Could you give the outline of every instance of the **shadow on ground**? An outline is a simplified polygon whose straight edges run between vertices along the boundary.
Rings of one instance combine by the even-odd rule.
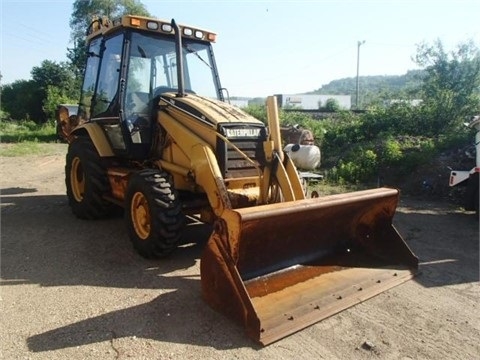
[[[182,276],[168,276],[173,270],[187,270],[197,264],[212,228],[202,225],[190,225],[187,229],[183,244],[170,258],[156,261],[143,259],[135,253],[127,237],[121,217],[98,221],[81,221],[72,216],[64,195],[44,196],[13,196],[33,192],[29,189],[2,191],[2,236],[1,249],[2,257],[1,270],[3,286],[14,286],[24,284],[37,284],[41,286],[72,286],[79,285],[104,287],[171,290],[146,303],[110,312],[29,337],[27,343],[30,351],[41,352],[130,337],[214,347],[220,349],[257,346],[243,335],[243,330],[206,306],[201,297],[199,273]],[[395,219],[396,226],[415,254],[419,257],[421,275],[414,279],[426,287],[432,287],[475,282],[479,282],[478,222],[469,214],[445,210],[435,212],[432,208],[425,211],[421,203],[413,207],[405,207],[398,210]]]

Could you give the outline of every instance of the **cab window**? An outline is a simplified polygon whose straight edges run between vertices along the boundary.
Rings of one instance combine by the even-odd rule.
[[[120,66],[123,40],[123,36],[116,36],[105,41],[105,45],[101,60],[100,70],[95,98],[92,109],[92,117],[119,117],[118,87],[120,72]]]
[[[90,114],[92,99],[95,91],[97,75],[99,68],[100,61],[100,56],[101,38],[92,40],[90,44],[87,54],[88,56],[84,76],[84,78],[78,111],[78,117],[82,120],[90,120]]]

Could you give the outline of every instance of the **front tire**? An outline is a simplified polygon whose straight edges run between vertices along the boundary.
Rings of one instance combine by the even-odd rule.
[[[66,158],[65,175],[68,200],[73,212],[78,218],[85,219],[98,219],[103,218],[110,214],[113,205],[102,197],[110,192],[110,186],[108,180],[107,173],[101,162],[101,159],[92,141],[88,138],[78,137],[69,146]]]
[[[185,224],[185,217],[181,210],[180,202],[167,173],[152,169],[133,174],[130,180],[126,194],[125,216],[129,235],[134,247],[140,255],[146,258],[160,258],[168,255],[178,247]]]

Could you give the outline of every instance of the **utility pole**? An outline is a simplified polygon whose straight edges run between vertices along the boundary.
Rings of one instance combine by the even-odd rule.
[[[357,44],[357,68],[356,87],[356,110],[360,109],[359,108],[359,72],[360,54],[360,46],[365,43],[365,40],[361,41],[358,41]]]

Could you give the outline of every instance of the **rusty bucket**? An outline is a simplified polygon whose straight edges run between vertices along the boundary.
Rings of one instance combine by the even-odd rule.
[[[399,196],[397,189],[381,188],[376,189],[323,197],[226,211],[216,224],[201,260],[201,280],[203,297],[210,306],[240,323],[252,339],[266,345],[376,295],[413,277],[418,270],[418,260],[408,247],[392,224]]]

